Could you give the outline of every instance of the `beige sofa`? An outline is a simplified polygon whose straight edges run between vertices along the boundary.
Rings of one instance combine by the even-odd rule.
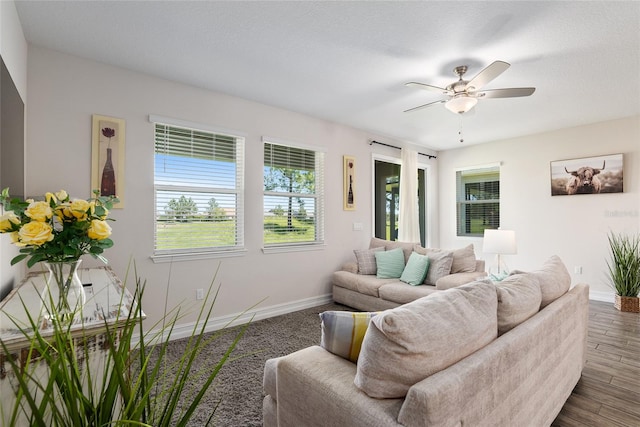
[[[389,309],[410,302],[438,291],[456,287],[473,281],[486,275],[485,268],[485,260],[476,260],[472,244],[457,250],[448,251],[422,248],[418,243],[408,243],[388,241],[376,238],[372,238],[368,249],[382,248],[386,250],[402,248],[407,260],[413,251],[423,254],[434,255],[434,259],[450,252],[452,260],[449,271],[441,272],[435,276],[433,282],[426,282],[420,286],[412,286],[402,282],[396,278],[386,279],[377,278],[375,274],[363,274],[359,271],[357,262],[350,262],[343,265],[341,270],[333,273],[332,280],[332,291],[334,301],[360,310],[372,311]],[[355,251],[357,256],[362,251]]]
[[[265,365],[263,414],[265,427],[278,426],[367,426],[550,426],[580,378],[585,361],[588,314],[588,285],[579,284],[569,290],[570,276],[556,256],[537,272],[520,274],[503,284],[494,284],[486,280],[443,291],[374,316],[369,323],[357,364],[331,353],[321,346],[313,346],[280,358],[268,360]],[[394,342],[381,345],[388,338],[398,334],[413,337],[413,344]],[[429,359],[439,352],[444,359],[433,361]],[[389,325],[401,326],[395,333]],[[452,355],[460,359],[450,364]],[[423,370],[424,378],[414,377]]]

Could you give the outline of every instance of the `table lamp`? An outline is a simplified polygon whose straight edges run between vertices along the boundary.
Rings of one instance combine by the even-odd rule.
[[[508,270],[501,260],[501,255],[512,254],[516,254],[517,252],[515,233],[513,230],[492,229],[485,229],[484,233],[483,252],[497,254],[497,261],[498,275],[504,274],[508,272]]]

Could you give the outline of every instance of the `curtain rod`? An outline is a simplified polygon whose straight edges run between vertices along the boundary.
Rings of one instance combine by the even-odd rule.
[[[380,142],[373,140],[372,139],[369,143],[369,145],[377,144],[397,149],[401,149],[401,147],[396,146]],[[430,159],[437,159],[437,156],[432,155],[419,152],[417,153],[420,155],[426,156]]]

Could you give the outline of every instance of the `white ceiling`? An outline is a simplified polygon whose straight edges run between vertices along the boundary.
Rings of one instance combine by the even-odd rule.
[[[457,134],[461,125],[466,145],[640,114],[640,1],[553,2],[549,1],[476,1],[376,2],[328,1],[285,2],[142,1],[105,2],[55,1],[15,1],[26,39],[32,44],[326,119],[438,150],[460,147]],[[403,110],[441,98],[439,94],[404,87],[404,82],[415,81],[444,86],[457,80],[452,70],[456,65],[469,65],[468,78],[496,60],[504,60],[513,66],[484,88],[535,86],[538,90],[529,98],[481,99],[472,115],[456,116],[441,104],[409,114]]]

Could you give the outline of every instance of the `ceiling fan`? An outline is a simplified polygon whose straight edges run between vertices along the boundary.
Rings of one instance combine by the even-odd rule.
[[[427,84],[415,82],[409,82],[404,85],[406,86],[429,91],[435,91],[448,96],[448,98],[428,103],[404,111],[409,112],[419,110],[434,105],[444,103],[446,108],[454,113],[461,114],[465,113],[472,109],[477,103],[478,99],[487,98],[504,98],[529,96],[534,93],[535,87],[515,88],[508,88],[485,90],[481,90],[484,86],[497,77],[509,68],[510,64],[503,61],[495,61],[480,72],[470,80],[463,80],[463,76],[467,71],[468,67],[465,65],[455,67],[453,71],[460,79],[444,88]]]

